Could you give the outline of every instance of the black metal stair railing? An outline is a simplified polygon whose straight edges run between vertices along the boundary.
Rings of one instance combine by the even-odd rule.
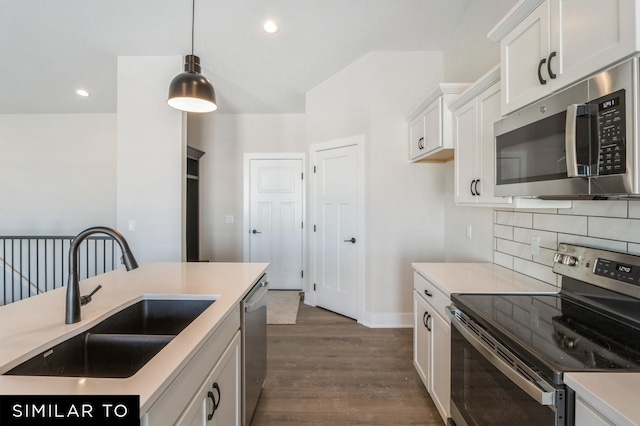
[[[75,236],[0,236],[0,306],[64,286],[68,280],[69,254],[69,248]],[[119,246],[112,238],[105,236],[98,236],[89,238],[83,242],[79,253],[80,279],[84,279],[116,269],[119,265],[121,254]]]

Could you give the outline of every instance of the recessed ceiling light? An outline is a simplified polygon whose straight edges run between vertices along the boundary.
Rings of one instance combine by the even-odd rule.
[[[82,89],[79,89],[75,92],[80,96],[84,97],[88,97],[91,95],[86,90]]]
[[[276,33],[279,29],[278,25],[273,21],[266,21],[263,27],[266,32],[271,34]]]

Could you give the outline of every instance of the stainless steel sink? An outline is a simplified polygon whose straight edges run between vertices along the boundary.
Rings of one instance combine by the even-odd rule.
[[[114,314],[88,330],[46,350],[5,373],[9,375],[87,377],[127,378],[133,375],[141,368],[177,335],[215,301],[211,300],[175,299],[169,300],[146,299]]]

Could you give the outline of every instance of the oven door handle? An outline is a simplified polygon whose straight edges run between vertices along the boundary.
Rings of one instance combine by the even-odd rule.
[[[510,380],[541,405],[550,406],[555,405],[555,390],[547,391],[540,388],[541,384],[549,388],[554,389],[540,378],[537,384],[525,378],[504,361],[489,348],[477,337],[474,334],[467,330],[465,326],[455,314],[456,309],[450,306],[447,309],[451,322],[463,336],[481,355]]]

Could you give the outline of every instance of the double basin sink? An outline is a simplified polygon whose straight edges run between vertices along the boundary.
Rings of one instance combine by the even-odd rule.
[[[132,376],[215,301],[210,299],[144,299],[112,315],[85,332],[70,338],[46,350],[5,373],[9,375],[83,377],[124,378]]]

